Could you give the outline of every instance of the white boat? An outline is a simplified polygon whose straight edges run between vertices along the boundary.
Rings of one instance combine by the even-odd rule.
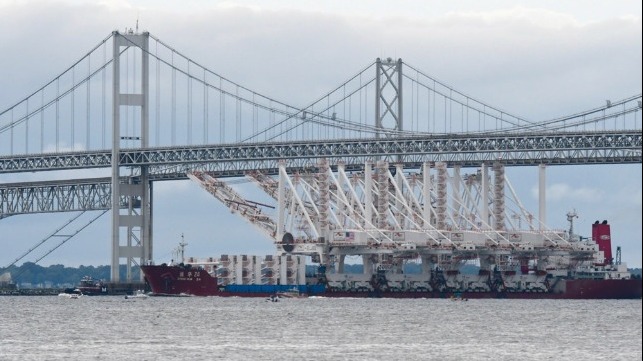
[[[149,296],[142,290],[137,290],[134,294],[130,295],[125,295],[125,299],[147,299]]]
[[[59,293],[58,296],[60,297],[72,299],[77,299],[83,296],[82,292],[80,290],[76,289],[71,292],[67,292]]]
[[[296,287],[295,287],[283,292],[277,292],[277,296],[281,298],[307,298],[308,296],[304,294],[300,293],[299,289]]]

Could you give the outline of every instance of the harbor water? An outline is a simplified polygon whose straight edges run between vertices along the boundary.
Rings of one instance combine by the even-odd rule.
[[[642,360],[642,300],[479,300],[455,301],[444,299],[338,299],[328,298],[282,299],[277,303],[261,298],[163,297],[129,300],[121,296],[101,296],[72,299],[55,296],[0,296],[0,360],[354,360]]]

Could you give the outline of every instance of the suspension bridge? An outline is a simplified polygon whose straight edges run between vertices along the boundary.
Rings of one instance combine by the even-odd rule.
[[[557,118],[535,121],[510,113],[460,92],[401,59],[376,59],[333,89],[304,105],[296,105],[254,91],[197,62],[148,32],[114,31],[63,72],[0,113],[0,174],[80,170],[93,168],[109,170],[112,175],[100,178],[77,178],[0,184],[0,219],[19,214],[80,211],[112,211],[112,282],[120,282],[119,267],[125,261],[128,282],[131,278],[131,267],[153,260],[152,182],[207,177],[214,179],[250,176],[255,178],[301,174],[327,169],[337,172],[370,172],[368,163],[385,162],[393,169],[429,170],[428,165],[444,164],[451,168],[490,166],[530,166],[597,164],[641,164],[641,94],[634,94],[590,109]],[[279,222],[272,235],[278,242],[283,237],[283,222]],[[310,210],[318,220],[328,216],[321,210]],[[230,204],[232,193],[221,198]]]

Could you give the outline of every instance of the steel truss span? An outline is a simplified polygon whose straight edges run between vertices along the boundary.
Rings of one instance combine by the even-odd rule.
[[[111,185],[111,178],[94,178],[92,179],[76,179],[61,181],[50,181],[4,184],[0,185],[0,219],[14,215],[25,214],[59,212],[105,210],[111,209],[112,190]],[[127,200],[123,196],[120,201],[122,209],[128,207]]]
[[[391,139],[347,140],[308,142],[266,143],[157,148],[149,149],[123,149],[120,154],[120,165],[126,167],[150,166],[155,167],[179,166],[188,169],[198,169],[227,172],[232,176],[240,175],[249,170],[276,169],[278,160],[285,160],[288,167],[304,167],[315,164],[317,158],[327,158],[333,163],[342,162],[348,165],[361,164],[374,158],[403,163],[407,167],[418,166],[427,161],[440,161],[465,167],[478,165],[483,162],[498,161],[507,166],[523,166],[539,164],[558,165],[587,164],[618,164],[641,163],[642,137],[641,131],[572,132],[552,134],[494,135],[440,136],[418,137]],[[111,151],[82,152],[0,157],[0,173],[9,173],[111,167]]]
[[[497,162],[507,166],[593,164],[614,164],[641,163],[641,132],[572,133],[553,135],[543,135],[464,137],[458,136],[383,140],[304,143],[240,144],[236,146],[210,146],[139,150],[123,150],[120,157],[122,166],[135,166],[148,165],[150,169],[150,181],[186,179],[187,171],[208,171],[218,178],[240,177],[256,170],[270,176],[278,174],[279,161],[283,160],[291,171],[315,171],[318,158],[325,157],[330,160],[332,170],[341,163],[347,171],[362,170],[364,163],[376,158],[403,165],[407,169],[419,169],[424,162],[445,162],[450,166],[477,167],[484,162]],[[111,178],[69,180],[5,184],[0,187],[0,218],[18,214],[49,212],[110,209],[111,191]],[[109,167],[112,155],[108,152],[77,153],[0,158],[0,173]],[[131,182],[139,183],[138,177],[134,177]]]

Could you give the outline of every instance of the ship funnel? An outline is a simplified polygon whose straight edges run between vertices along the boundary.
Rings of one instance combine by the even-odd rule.
[[[604,220],[601,224],[596,223],[592,225],[592,237],[598,246],[600,251],[602,251],[604,255],[603,265],[613,264],[612,252],[611,247],[611,238],[610,225]]]

